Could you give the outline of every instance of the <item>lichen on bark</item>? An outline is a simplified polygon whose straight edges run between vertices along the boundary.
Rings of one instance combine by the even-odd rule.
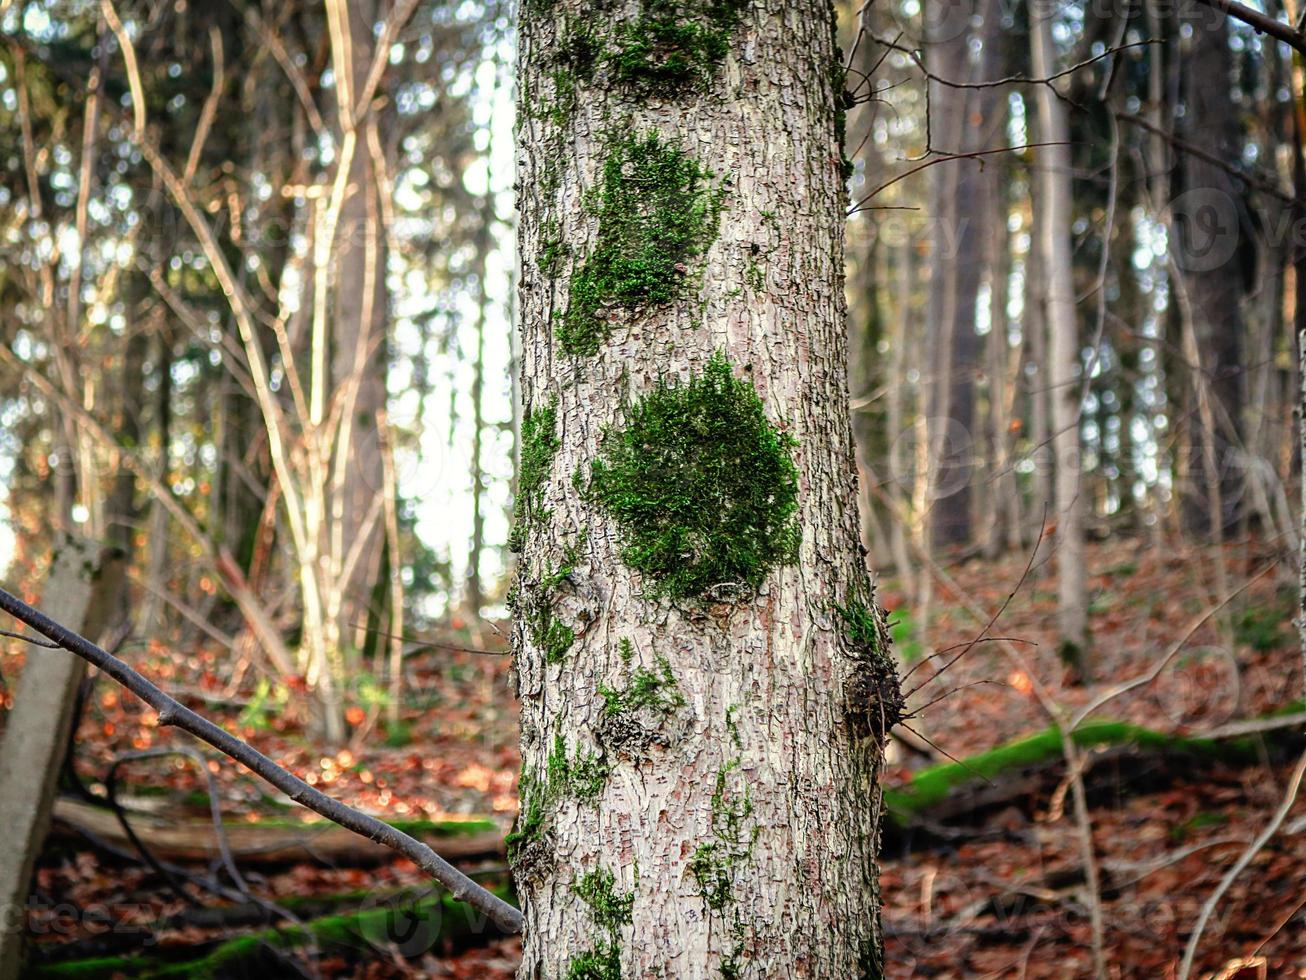
[[[702,596],[720,600],[754,593],[771,569],[795,561],[800,538],[798,522],[798,472],[790,455],[797,442],[771,423],[751,382],[735,378],[729,363],[718,351],[702,373],[679,385],[664,382],[630,408],[625,425],[606,430],[600,457],[592,466],[589,495],[612,516],[622,534],[624,561],[647,577],[647,594],[680,600]]]

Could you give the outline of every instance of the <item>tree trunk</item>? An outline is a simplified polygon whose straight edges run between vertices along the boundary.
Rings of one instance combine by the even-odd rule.
[[[382,527],[376,520],[367,520],[377,495],[383,492],[384,478],[377,418],[386,405],[386,326],[389,297],[386,278],[386,239],[381,219],[380,184],[373,157],[374,145],[386,145],[379,135],[372,146],[367,131],[384,124],[384,109],[377,108],[357,133],[346,194],[340,209],[335,251],[336,273],[331,322],[331,393],[344,399],[347,417],[334,461],[333,487],[337,495],[330,548],[334,561],[342,561],[349,550],[360,548],[352,573],[335,582],[339,603],[329,630],[331,646],[360,647],[364,638],[357,625],[367,623],[372,596],[381,576]],[[373,24],[378,20],[375,0],[348,4],[349,42],[345,47],[351,56],[349,94],[356,100],[363,88],[375,51]]]
[[[991,516],[984,543],[986,558],[995,559],[1008,549],[1020,549],[1021,508],[1020,487],[1011,457],[1012,356],[1009,338],[1010,318],[1008,312],[1011,266],[1010,234],[1007,223],[1008,207],[1004,191],[1010,180],[1010,170],[1000,163],[994,167],[989,186],[994,211],[989,230],[990,331],[987,340],[987,426],[988,454],[984,480],[991,506],[980,511]]]
[[[972,486],[976,453],[981,445],[975,430],[975,382],[980,362],[981,341],[976,331],[976,305],[984,264],[984,237],[991,218],[988,189],[979,160],[956,160],[932,168],[930,185],[932,244],[929,326],[933,340],[930,410],[930,533],[934,547],[947,548],[969,544],[972,536]],[[965,153],[981,149],[990,137],[992,112],[999,102],[990,91],[960,88],[933,79],[930,84],[931,141],[939,151]],[[990,36],[998,32],[995,4],[984,3],[980,33],[984,45],[982,62],[973,62],[969,55],[972,32],[958,29],[960,21],[956,16],[945,17],[935,26],[928,50],[932,71],[943,80],[971,83],[988,70],[994,48]]]
[[[1242,477],[1243,334],[1245,329],[1242,313],[1244,237],[1240,228],[1244,206],[1233,177],[1224,169],[1185,152],[1180,156],[1183,193],[1171,203],[1174,253],[1188,301],[1186,312],[1197,347],[1197,361],[1188,367],[1195,405],[1206,404],[1183,428],[1186,437],[1180,471],[1185,529],[1214,537],[1230,532],[1241,515]],[[1226,22],[1212,28],[1207,8],[1195,6],[1187,19],[1193,28],[1191,47],[1181,66],[1185,139],[1222,159],[1237,160],[1239,152],[1238,110],[1232,101],[1233,67]]]
[[[75,693],[85,674],[85,662],[64,651],[33,646],[28,652],[14,704],[0,742],[0,819],[7,841],[0,856],[0,980],[12,980],[21,974],[26,903],[33,870],[47,833],[61,765],[65,757],[73,723]],[[90,545],[76,539],[60,537],[42,605],[62,621],[78,624],[83,634],[102,643],[107,632],[121,623],[125,614],[125,557],[118,550],[104,549],[97,560]]]
[[[483,464],[484,438],[487,424],[484,411],[485,347],[487,320],[490,298],[486,282],[488,257],[493,244],[492,223],[494,219],[492,197],[488,190],[479,207],[481,223],[474,240],[476,278],[476,312],[474,325],[475,343],[471,392],[472,412],[472,439],[471,462],[472,526],[467,568],[464,605],[473,631],[479,635],[481,626],[479,617],[484,603],[484,589],[482,579],[482,560],[485,542],[486,477]]]
[[[1029,419],[1031,449],[1028,454],[1033,466],[1031,477],[1031,515],[1042,515],[1051,511],[1054,499],[1053,485],[1054,463],[1051,443],[1050,396],[1045,272],[1041,244],[1033,240],[1026,254],[1024,269],[1024,302],[1021,328],[1028,360],[1021,360],[1020,384],[1024,387]],[[1031,211],[1036,217],[1041,211],[1040,188],[1035,180],[1031,186]]]
[[[1047,282],[1046,315],[1049,337],[1047,350],[1049,363],[1048,382],[1051,389],[1051,444],[1055,461],[1054,483],[1058,582],[1058,624],[1062,657],[1076,674],[1083,674],[1082,654],[1087,632],[1087,603],[1084,562],[1079,435],[1080,381],[1076,368],[1080,361],[1077,314],[1072,272],[1071,229],[1071,166],[1066,108],[1050,85],[1041,85],[1037,92],[1039,139],[1046,144],[1038,150],[1037,238]],[[1036,77],[1048,77],[1056,68],[1050,16],[1035,17],[1031,32],[1033,70]]]
[[[877,870],[882,736],[902,708],[884,629],[861,558],[847,387],[841,239],[845,205],[837,103],[842,74],[829,4],[815,1],[651,3],[598,18],[577,4],[532,0],[522,12],[519,143],[523,429],[515,543],[522,551],[514,594],[516,671],[522,706],[522,811],[509,846],[526,922],[521,977],[880,977],[883,971]]]

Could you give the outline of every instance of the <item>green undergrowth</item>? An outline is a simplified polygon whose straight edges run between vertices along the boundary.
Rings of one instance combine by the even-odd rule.
[[[924,646],[918,624],[914,621],[910,612],[899,606],[891,614],[891,619],[887,624],[895,653],[903,664],[911,664],[920,659],[924,652]]]
[[[895,823],[906,826],[915,815],[925,812],[945,800],[955,791],[974,788],[1007,772],[1044,763],[1062,756],[1063,751],[1060,733],[1053,727],[967,758],[961,763],[940,764],[919,771],[906,786],[884,789],[886,812]],[[1123,722],[1093,721],[1082,725],[1071,735],[1075,744],[1082,749],[1118,746],[1130,746],[1210,759],[1238,760],[1256,758],[1255,744],[1249,739],[1215,740],[1167,734]]]
[[[773,568],[796,561],[800,535],[798,520],[798,473],[790,454],[797,442],[770,423],[752,383],[734,378],[729,362],[718,351],[702,373],[677,386],[663,382],[630,409],[624,427],[605,430],[600,456],[592,465],[590,495],[611,514],[622,534],[622,559],[646,577],[648,595],[683,599],[713,593],[717,599],[754,592]]]
[[[1282,590],[1271,600],[1250,604],[1232,615],[1231,622],[1235,643],[1245,645],[1260,653],[1276,649],[1291,641],[1286,628],[1293,622],[1298,600],[1295,591]]]
[[[600,869],[586,873],[573,887],[573,891],[589,908],[595,924],[601,935],[593,947],[573,958],[568,967],[567,980],[620,980],[621,928],[632,923],[634,893],[622,895],[615,891],[615,875],[610,871]]]
[[[215,980],[235,976],[271,976],[286,966],[276,955],[315,945],[327,956],[354,953],[371,958],[397,944],[416,951],[468,944],[485,935],[498,935],[498,931],[480,912],[447,894],[423,896],[409,901],[406,896],[371,896],[372,906],[319,918],[303,924],[284,924],[227,939],[193,956],[184,955],[194,947],[185,947],[154,955],[103,956],[57,963],[31,964],[23,975],[31,980],[104,980],[124,975],[145,980],[180,977],[189,980]],[[486,887],[503,900],[516,903],[511,884],[493,884]]]
[[[712,175],[681,149],[655,133],[611,137],[599,187],[586,204],[599,220],[597,242],[571,278],[568,305],[557,326],[557,337],[564,352],[587,357],[596,353],[611,332],[609,319],[613,311],[668,303],[682,293],[690,276],[690,263],[704,253],[716,235],[723,194],[711,184]]]
[[[495,831],[499,826],[494,820],[486,818],[440,820],[418,819],[385,821],[388,825],[401,832],[416,837],[452,837],[477,835]],[[300,820],[292,816],[259,816],[255,819],[235,817],[223,821],[224,826],[246,830],[258,828],[302,831],[309,834],[338,829],[339,825],[332,821],[321,819]],[[210,822],[208,811],[209,796],[201,791],[193,791],[177,797],[187,805],[204,805],[203,822],[207,826]],[[133,787],[129,796],[152,797],[172,795],[172,791],[162,787]],[[276,805],[283,814],[287,807],[279,801],[264,797],[263,805]],[[102,809],[111,813],[111,807],[104,805]]]

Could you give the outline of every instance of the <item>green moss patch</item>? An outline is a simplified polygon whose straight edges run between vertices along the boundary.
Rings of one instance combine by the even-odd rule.
[[[618,28],[608,59],[610,71],[619,84],[642,96],[678,97],[691,92],[706,92],[713,84],[717,70],[729,51],[732,40],[747,0],[709,0],[705,2],[676,2],[672,0],[646,0],[636,18]]]
[[[557,337],[566,353],[593,356],[609,335],[614,312],[667,303],[682,294],[692,261],[705,252],[715,237],[723,194],[709,183],[712,175],[682,150],[654,134],[624,137],[612,143],[603,168],[600,186],[588,204],[599,220],[598,241],[571,279],[568,308],[558,322]]]
[[[857,649],[876,656],[884,654],[885,633],[880,616],[875,609],[873,598],[868,601],[861,590],[856,590],[850,594],[845,605],[834,604],[835,610],[843,621],[848,641]]]
[[[562,662],[575,641],[575,631],[555,615],[551,607],[546,603],[541,603],[527,613],[527,627],[530,633],[532,643],[542,652],[546,663],[557,664]]]
[[[1249,605],[1232,616],[1232,625],[1235,643],[1245,645],[1259,652],[1272,650],[1293,641],[1284,628],[1292,623],[1296,609],[1297,597],[1283,589],[1274,600],[1266,600]]]
[[[509,548],[515,552],[521,552],[530,529],[538,523],[547,519],[548,511],[544,503],[544,489],[555,455],[561,444],[555,432],[557,417],[555,397],[546,407],[527,412],[522,422],[520,462],[514,524],[509,536]]]
[[[559,30],[557,46],[549,55],[544,69],[552,85],[551,95],[525,100],[524,111],[535,118],[547,118],[559,131],[568,123],[579,103],[579,86],[592,80],[593,70],[603,56],[603,46],[591,23],[569,15],[564,18]]]
[[[519,789],[520,809],[517,824],[505,839],[510,858],[515,857],[523,847],[542,838],[549,810],[560,798],[569,797],[592,802],[599,796],[610,774],[610,767],[601,754],[578,751],[574,757],[569,757],[563,735],[558,731],[548,760],[543,781],[524,771]]]
[[[194,980],[239,976],[271,976],[286,966],[275,954],[316,944],[328,955],[348,954],[352,951],[374,956],[377,951],[399,943],[415,952],[444,947],[462,948],[487,934],[498,935],[498,930],[473,908],[447,894],[408,897],[400,893],[382,904],[371,894],[372,907],[319,918],[303,924],[285,924],[235,937],[201,949],[181,947],[138,956],[109,956],[30,966],[25,975],[35,978],[74,980],[105,980],[119,976],[146,978],[190,978]],[[504,901],[516,902],[511,885],[493,884],[486,886]]]
[[[555,614],[553,594],[569,576],[578,562],[588,534],[582,531],[577,540],[566,548],[561,563],[551,571],[543,575],[538,585],[528,590],[517,589],[509,595],[509,605],[523,620],[532,642],[543,654],[545,662],[549,664],[560,664],[575,641],[576,631]]]
[[[718,352],[702,374],[677,387],[663,383],[631,408],[626,426],[605,431],[601,455],[592,466],[590,495],[614,517],[623,537],[622,559],[649,579],[651,595],[680,599],[712,593],[716,597],[755,591],[772,568],[796,561],[800,535],[798,520],[798,474],[789,453],[797,442],[772,425],[752,384],[735,378],[725,357]]]
[[[568,757],[563,737],[561,733],[555,736],[554,747],[548,761],[548,771],[549,783],[556,795],[570,794],[578,799],[591,801],[597,798],[606,782],[609,774],[609,767],[598,754],[577,752],[574,758]]]
[[[726,793],[727,775],[739,765],[736,759],[719,770],[712,800],[712,840],[699,844],[690,859],[689,870],[700,896],[710,910],[721,912],[733,901],[734,874],[737,864],[750,857],[760,827],[754,827],[751,832],[744,831],[744,823],[752,813],[751,796],[746,790],[742,797]]]
[[[669,714],[685,704],[685,699],[679,690],[669,662],[663,657],[658,657],[658,672],[641,667],[635,669],[628,686],[620,691],[601,684],[598,691],[605,701],[605,714],[610,716],[646,708],[660,714]]]
[[[620,960],[621,946],[620,928],[633,922],[633,893],[622,895],[615,891],[615,876],[611,871],[599,870],[585,873],[572,889],[590,909],[596,926],[603,934],[601,940],[592,948],[573,958],[568,967],[567,980],[621,980]]]

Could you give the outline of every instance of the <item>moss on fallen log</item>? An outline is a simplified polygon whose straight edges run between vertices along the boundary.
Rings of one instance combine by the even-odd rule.
[[[928,814],[932,818],[947,818],[965,810],[982,808],[1019,794],[1005,791],[1004,784],[1030,772],[1056,768],[1063,760],[1061,736],[1053,726],[1045,730],[999,746],[957,762],[934,765],[916,773],[908,784],[884,789],[886,813],[890,822],[903,829]],[[1133,754],[1192,761],[1215,761],[1239,764],[1257,760],[1261,736],[1251,734],[1228,738],[1197,737],[1161,732],[1128,723],[1109,721],[1088,721],[1075,730],[1071,738],[1083,750],[1119,750],[1119,754]],[[1301,738],[1301,733],[1285,728],[1263,734],[1272,741],[1290,741]],[[1266,716],[1266,721],[1300,709],[1298,704]]]

